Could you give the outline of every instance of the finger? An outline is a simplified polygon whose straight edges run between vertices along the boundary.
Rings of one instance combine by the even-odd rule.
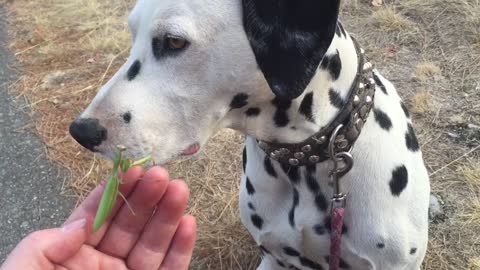
[[[100,252],[93,247],[86,245],[84,245],[75,255],[66,261],[62,263],[62,267],[65,267],[65,269],[74,270],[86,270],[84,269],[93,270],[104,270],[109,269],[122,270],[126,270],[127,268],[125,264],[122,260],[104,254]]]
[[[125,258],[135,244],[148,221],[151,217],[156,206],[164,194],[168,186],[169,182],[168,172],[164,169],[158,167],[154,167],[145,173],[143,180],[138,183],[136,187],[127,200],[134,212],[133,215],[130,208],[124,204],[110,225],[106,234],[97,248],[101,251],[112,256],[121,258]]]
[[[79,207],[75,209],[66,222],[67,223],[72,220],[75,220],[81,218],[86,218],[90,222],[94,220],[105,186],[104,184],[94,189]],[[135,187],[137,180],[141,178],[143,173],[143,168],[139,166],[129,169],[122,177],[122,183],[119,188],[120,192],[127,197]],[[118,198],[111,214],[107,219],[104,225],[95,233],[91,235],[87,241],[88,245],[96,246],[102,239],[107,229],[110,222],[124,202],[123,202],[122,198]]]
[[[182,181],[172,181],[169,185],[165,194],[159,204],[155,213],[149,223],[148,223],[139,239],[127,258],[127,266],[132,269],[140,270],[147,269],[158,269],[160,266],[167,252],[169,246],[185,210],[189,194],[186,184]]]
[[[159,270],[169,270],[173,269],[178,270],[188,270],[189,265],[191,260],[194,246],[196,238],[196,222],[194,216],[184,216],[181,221],[176,232],[171,245],[165,258]]]
[[[31,263],[43,265],[44,268],[52,268],[47,264],[59,264],[71,257],[78,251],[87,239],[88,231],[86,219],[82,219],[68,224],[62,228],[51,229],[33,232],[21,241],[5,262],[4,269],[29,269],[32,265]],[[24,259],[28,257],[28,261]]]

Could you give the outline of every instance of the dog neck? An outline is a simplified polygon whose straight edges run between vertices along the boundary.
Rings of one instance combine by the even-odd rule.
[[[343,107],[348,97],[357,72],[358,64],[357,53],[353,40],[343,29],[339,23],[335,36],[324,58],[320,64],[316,73],[302,95],[293,100],[282,100],[275,97],[267,87],[260,91],[249,96],[247,106],[230,112],[229,127],[240,131],[259,140],[272,142],[287,143],[298,143],[310,137],[324,127],[330,124]]]

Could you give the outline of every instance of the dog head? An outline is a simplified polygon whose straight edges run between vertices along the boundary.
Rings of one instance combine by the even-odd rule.
[[[232,127],[236,121],[241,121],[234,112],[252,100],[259,103],[268,102],[276,96],[283,99],[291,99],[299,96],[309,83],[331,42],[335,31],[338,11],[338,0],[315,1],[311,0],[292,1],[286,0],[214,0],[206,2],[199,0],[180,1],[176,0],[139,0],[129,18],[129,26],[134,40],[128,60],[100,91],[89,106],[70,127],[70,133],[83,146],[112,158],[117,144],[127,146],[129,156],[138,157],[151,153],[159,164],[178,157],[195,154],[218,129]]]

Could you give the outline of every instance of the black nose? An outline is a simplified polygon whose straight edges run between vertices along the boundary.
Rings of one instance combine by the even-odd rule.
[[[100,125],[98,119],[86,118],[81,118],[76,120],[71,124],[69,129],[70,133],[75,140],[81,145],[89,150],[94,151],[94,147],[100,145],[103,141],[107,139],[107,131],[104,127]]]

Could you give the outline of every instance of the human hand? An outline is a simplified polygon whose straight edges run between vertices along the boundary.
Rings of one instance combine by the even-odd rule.
[[[170,182],[167,171],[158,167],[153,168],[144,173],[142,167],[133,167],[123,175],[123,183],[120,187],[120,191],[127,199],[134,212],[135,216],[121,198],[118,199],[111,215],[106,222],[95,234],[91,234],[92,225],[101,196],[105,185],[98,186],[72,214],[61,228],[33,232],[21,241],[18,246],[14,249],[0,269],[5,270],[27,269],[31,270],[60,269],[119,270],[123,269],[148,270],[158,269],[165,270],[184,270],[188,269],[196,236],[196,223],[193,217],[184,214],[189,194],[187,186],[184,182],[176,180]]]

